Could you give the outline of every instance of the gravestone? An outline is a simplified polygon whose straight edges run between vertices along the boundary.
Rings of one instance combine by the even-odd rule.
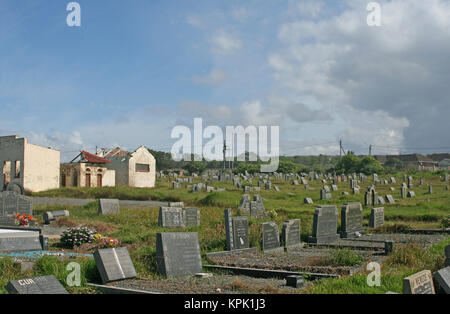
[[[350,238],[357,237],[357,233],[361,234],[364,230],[362,223],[363,223],[362,208],[361,203],[357,202],[353,202],[355,203],[344,204],[341,210],[341,238]]]
[[[313,200],[310,198],[305,198],[304,200],[304,204],[313,204]]]
[[[319,206],[316,210],[314,214],[313,227],[313,235],[308,238],[308,242],[317,244],[330,243],[337,241],[341,237],[337,233],[338,219],[338,211],[337,206],[334,205],[330,206]]]
[[[408,177],[408,186],[407,184],[408,189],[412,189],[414,186],[413,179],[410,175],[410,177]]]
[[[428,192],[429,194],[433,194],[433,189],[431,183],[428,188]]]
[[[395,202],[395,200],[392,195],[386,195],[386,201],[390,204],[394,204]]]
[[[180,187],[180,183],[179,183],[175,181],[172,182],[173,189],[179,189]]]
[[[275,192],[279,192],[280,190],[278,186],[274,185],[273,187],[274,187]]]
[[[0,194],[0,225],[15,225],[15,217],[17,213],[29,215],[33,216],[33,205],[32,198],[9,191],[5,191]],[[35,223],[31,221],[30,225],[33,225]]]
[[[450,266],[450,245],[449,245],[445,247],[445,265],[446,267]]]
[[[408,191],[407,197],[410,198],[414,198],[415,196],[415,192],[413,191]]]
[[[47,276],[43,276],[9,281],[6,288],[9,294],[68,294],[67,290],[64,287],[57,279],[54,275]]]
[[[168,278],[183,277],[193,275],[202,272],[202,264],[198,237],[198,233],[157,233],[156,246],[156,259],[158,272]]]
[[[447,294],[450,294],[450,267],[446,267],[446,268],[440,270],[435,273],[434,276],[435,283]]]
[[[98,270],[103,283],[106,283],[121,280],[128,279],[136,277],[136,272],[132,261],[128,251],[126,247],[119,247],[121,248],[116,248],[100,249],[94,252],[93,256]]]
[[[378,204],[384,205],[385,203],[385,201],[383,197],[382,196],[378,196]]]
[[[435,294],[433,282],[432,274],[430,270],[425,270],[420,272],[403,279],[403,294]]]
[[[168,207],[171,207],[184,208],[184,202],[169,202],[168,205]]]
[[[229,251],[248,248],[249,247],[248,224],[248,218],[244,216],[245,217],[232,217],[231,213],[231,209],[225,209],[225,222],[226,234],[227,250]]]
[[[288,286],[294,288],[300,288],[304,286],[305,284],[304,279],[302,275],[292,275],[286,277],[286,286]]]
[[[382,208],[373,208],[371,211],[370,217],[369,220],[369,227],[372,228],[376,228],[383,225],[384,223],[384,207],[380,207]]]
[[[186,228],[187,227],[193,227],[200,226],[200,212],[198,208],[184,208],[183,211],[184,212],[183,215]]]
[[[261,224],[262,234],[262,248],[264,252],[279,252],[284,251],[284,249],[280,247],[280,238],[278,225],[274,222],[267,222]]]
[[[302,246],[301,241],[301,230],[300,219],[292,219],[294,220],[289,220],[284,222],[282,230],[282,242],[287,251],[291,248],[301,247]]]
[[[158,226],[166,228],[184,228],[185,226],[184,213],[182,208],[170,207],[160,207],[158,223]]]
[[[248,222],[248,218],[246,217],[233,217],[232,220],[233,233],[234,245],[234,249],[242,249],[249,248],[249,243]]]
[[[338,191],[338,189],[337,185],[334,185],[334,183],[331,187],[333,191]]]
[[[406,185],[402,185],[401,190],[401,198],[404,198],[402,199],[406,198],[407,194],[407,189]]]
[[[102,215],[118,214],[120,213],[120,209],[119,200],[117,199],[100,199],[99,202],[98,213]]]
[[[39,231],[29,230],[21,230],[21,228],[16,229],[0,229],[0,251],[9,251],[13,252],[26,251],[37,251],[45,249],[47,244],[48,239],[42,235],[40,235]]]
[[[52,220],[53,221],[60,217],[69,217],[70,215],[69,211],[65,210],[60,210],[62,211],[50,211],[46,212],[43,214],[44,224],[50,224]]]

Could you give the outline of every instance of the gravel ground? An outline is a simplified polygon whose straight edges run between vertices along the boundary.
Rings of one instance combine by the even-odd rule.
[[[304,248],[305,249],[293,250],[287,253],[248,253],[237,255],[223,255],[219,256],[209,255],[208,259],[212,264],[225,266],[251,268],[281,270],[300,272],[305,272],[346,275],[352,273],[356,267],[346,266],[340,266],[324,265],[324,261],[326,257],[330,256],[332,251],[330,249]],[[357,253],[364,256],[367,261],[375,251],[358,251]]]
[[[107,284],[113,286],[131,289],[148,291],[156,293],[173,294],[290,294],[297,293],[301,290],[286,286],[285,280],[273,279],[262,279],[243,276],[235,276],[229,275],[215,274],[210,278],[199,278],[193,277],[159,280],[145,280],[133,279]]]

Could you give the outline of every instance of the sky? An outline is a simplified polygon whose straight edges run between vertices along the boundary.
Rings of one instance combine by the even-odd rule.
[[[141,145],[157,150],[169,151],[176,140],[171,138],[172,128],[181,125],[192,127],[194,118],[202,118],[204,126],[280,126],[280,155],[339,154],[339,139],[343,142],[344,149],[367,155],[371,144],[373,154],[450,152],[450,87],[450,0],[402,0],[380,1],[381,26],[368,26],[368,1],[358,0],[168,0],[78,0],[81,10],[81,27],[69,27],[66,22],[68,0],[36,0],[32,1],[0,0],[0,135],[26,136],[29,142],[59,149],[63,160],[70,160],[82,149],[94,152],[96,147],[110,148],[118,146],[132,150]]]

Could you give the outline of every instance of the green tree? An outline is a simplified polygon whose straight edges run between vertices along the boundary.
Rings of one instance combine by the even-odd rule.
[[[190,174],[194,173],[201,174],[205,171],[206,167],[204,163],[202,162],[187,162],[183,167],[183,169],[188,170]]]
[[[367,175],[371,175],[375,173],[380,173],[384,171],[384,169],[380,162],[373,157],[371,156],[366,156],[361,159],[361,160],[359,164],[358,171]]]
[[[360,160],[358,157],[353,154],[348,154],[341,158],[341,159],[337,164],[335,170],[336,168],[336,172],[340,174],[345,173],[351,173],[356,172],[359,170]]]
[[[294,162],[290,161],[281,161],[280,160],[279,165],[277,172],[285,173],[297,173],[298,171],[298,167]]]
[[[403,163],[400,159],[396,158],[391,158],[386,161],[385,166],[390,168],[394,170],[402,170],[404,167]]]

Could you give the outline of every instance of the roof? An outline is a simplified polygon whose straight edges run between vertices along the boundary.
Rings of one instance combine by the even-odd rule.
[[[439,162],[439,167],[449,167],[450,165],[450,159],[444,159]]]
[[[429,157],[434,160],[434,161],[439,162],[445,159],[450,159],[450,154],[446,153],[442,153],[438,154],[432,154],[427,156]]]
[[[424,156],[420,154],[408,154],[404,155],[378,155],[374,156],[377,160],[383,164],[387,162],[388,160],[393,159],[395,158],[400,160],[403,162],[413,162],[424,163],[422,162],[431,163],[435,163],[437,162],[428,157]]]
[[[126,151],[121,149],[120,147],[115,147],[117,148],[111,149],[111,150],[106,152],[104,155],[105,158],[117,158],[124,157],[128,156],[129,152]]]
[[[112,162],[106,159],[90,153],[85,151],[82,151],[80,155],[81,155],[81,158],[80,162],[97,163],[110,163]]]

